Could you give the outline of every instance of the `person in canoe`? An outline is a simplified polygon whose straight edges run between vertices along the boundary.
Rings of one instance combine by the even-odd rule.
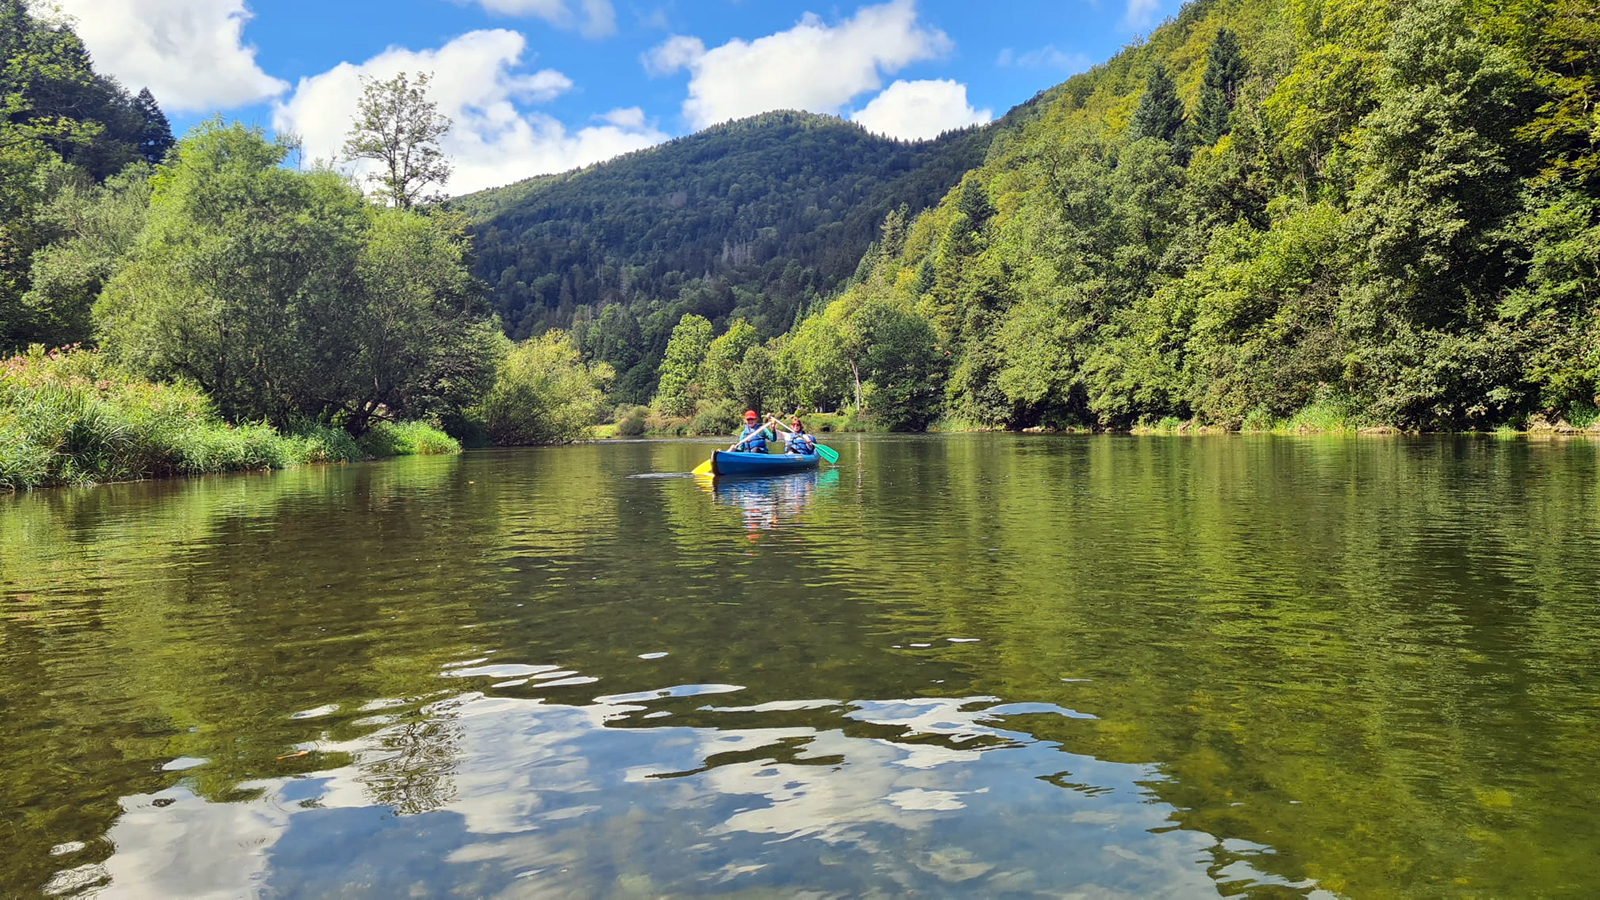
[[[788,453],[807,455],[816,453],[814,438],[805,429],[799,417],[794,415],[790,420],[788,428],[784,436]]]
[[[753,410],[746,410],[744,414],[744,425],[737,441],[731,449],[736,452],[767,453],[767,442],[777,440],[777,434],[767,425],[761,422],[758,413]]]

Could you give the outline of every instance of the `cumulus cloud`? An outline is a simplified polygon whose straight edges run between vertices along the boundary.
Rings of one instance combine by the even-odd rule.
[[[385,79],[402,72],[433,72],[429,93],[441,113],[452,118],[453,128],[441,144],[456,168],[446,190],[457,195],[536,175],[575,168],[664,141],[669,136],[650,126],[639,108],[618,109],[599,116],[595,124],[573,131],[550,115],[522,110],[519,105],[546,101],[571,89],[572,81],[554,69],[527,71],[520,65],[527,41],[518,32],[499,29],[468,32],[435,49],[417,51],[394,47],[360,64],[343,63],[326,72],[300,80],[292,95],[274,106],[273,127],[301,135],[308,158],[335,159],[339,154],[355,111],[362,77]]]
[[[639,130],[646,128],[645,114],[639,106],[624,108],[619,108],[597,116],[596,118],[623,129]]]
[[[1123,21],[1124,26],[1131,29],[1141,29],[1150,26],[1153,22],[1161,4],[1159,0],[1127,0],[1125,13]]]
[[[946,54],[954,46],[945,32],[919,24],[912,0],[893,0],[884,4],[860,8],[853,17],[831,26],[814,14],[807,12],[793,28],[751,41],[736,39],[707,50],[698,38],[675,35],[646,54],[643,61],[650,74],[662,75],[686,68],[690,74],[687,99],[683,103],[684,116],[695,128],[779,108],[797,108],[820,112],[836,112],[854,96],[881,87],[881,73],[893,73],[914,62]]]
[[[1048,69],[1065,70],[1071,72],[1080,72],[1089,69],[1093,63],[1086,54],[1059,50],[1053,44],[1019,53],[1008,47],[1001,50],[995,64],[1003,68]]]
[[[134,91],[147,86],[166,110],[182,112],[247,105],[280,95],[290,85],[264,72],[256,63],[254,48],[243,44],[243,29],[251,17],[243,0],[58,0],[61,10],[76,19],[76,30],[91,53],[98,70],[112,74]]]
[[[968,103],[966,86],[953,80],[897,80],[850,118],[872,132],[908,140],[919,140],[932,138],[945,131],[990,121],[992,114],[990,109],[975,109]]]
[[[557,27],[577,30],[586,37],[604,37],[616,33],[616,11],[609,0],[577,0],[576,7],[567,0],[472,0],[488,12],[509,16],[540,18]]]
[[[704,45],[699,38],[691,36],[673,35],[661,44],[646,52],[641,58],[646,72],[652,76],[664,76],[691,65],[700,60],[707,54]]]

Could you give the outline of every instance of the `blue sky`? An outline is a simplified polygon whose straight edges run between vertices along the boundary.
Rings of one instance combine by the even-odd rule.
[[[434,96],[456,124],[445,147],[457,164],[450,191],[463,192],[598,161],[721,121],[774,108],[802,108],[849,117],[876,131],[912,140],[988,119],[1115,52],[1176,10],[1180,0],[1023,0],[990,3],[954,0],[825,3],[760,0],[62,0],[99,66],[132,88],[150,86],[179,132],[213,112],[302,136],[310,159],[336,156],[363,77],[422,70],[434,73]]]

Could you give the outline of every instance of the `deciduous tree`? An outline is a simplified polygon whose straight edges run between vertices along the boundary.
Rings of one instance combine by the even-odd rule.
[[[680,319],[672,331],[659,371],[658,386],[654,404],[661,414],[669,416],[687,416],[694,412],[694,381],[712,341],[712,325],[706,318],[687,312]]]
[[[431,76],[423,72],[410,77],[403,72],[388,80],[363,79],[363,90],[354,122],[342,150],[346,161],[371,161],[377,167],[364,178],[375,187],[375,193],[390,205],[407,208],[440,196],[429,189],[442,188],[453,169],[438,145],[451,126],[450,118],[437,113],[437,104],[426,95]]]

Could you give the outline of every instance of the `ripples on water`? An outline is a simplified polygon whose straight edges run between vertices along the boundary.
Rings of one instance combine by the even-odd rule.
[[[1593,851],[1599,689],[1595,689],[1600,527],[1595,445],[1580,442],[1027,439],[997,437],[839,441],[842,468],[793,478],[716,484],[628,475],[687,471],[708,448],[688,443],[631,443],[39,494],[0,505],[0,895],[195,896],[640,896],[810,892],[820,895],[1384,896],[1582,893]]]

